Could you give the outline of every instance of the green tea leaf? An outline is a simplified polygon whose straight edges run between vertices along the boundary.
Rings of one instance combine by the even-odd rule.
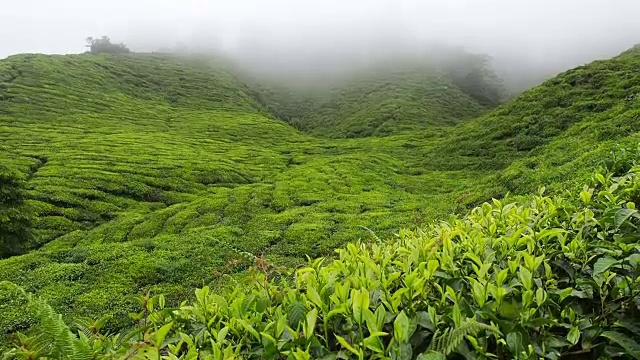
[[[219,331],[216,337],[217,342],[221,344],[224,340],[229,330],[230,329],[226,326]]]
[[[384,346],[382,342],[379,338],[382,337],[389,335],[385,332],[375,332],[370,334],[370,336],[364,339],[364,343],[365,347],[369,348],[369,349],[379,353],[383,353],[384,351]]]
[[[416,359],[417,360],[446,360],[446,358],[444,354],[434,351],[430,350],[426,352],[419,355]]]
[[[618,262],[618,261],[610,257],[601,257],[601,258],[597,260],[593,267],[593,276],[595,277],[602,274],[603,273],[611,267],[619,263]]]
[[[237,319],[237,322],[242,325],[243,328],[252,335],[257,339],[255,340],[261,340],[260,335],[256,329],[250,323],[243,319]]]
[[[318,318],[318,310],[315,308],[312,309],[307,313],[304,331],[304,336],[309,340],[313,335],[314,330],[316,326],[316,321]]]
[[[307,292],[306,293],[307,297],[313,304],[322,309],[325,306],[323,302],[321,297],[315,288],[311,286],[307,288]]]
[[[265,340],[273,344],[277,344],[277,342],[275,338],[274,338],[269,334],[264,332],[260,332],[260,334],[262,337],[263,341],[263,345],[265,344]]]
[[[161,348],[163,343],[173,324],[173,322],[169,322],[171,323],[166,324],[160,328],[156,334],[156,343],[159,349],[160,348]]]
[[[574,345],[577,344],[580,338],[580,331],[578,327],[572,327],[567,336],[567,340],[572,344]]]
[[[431,322],[429,314],[426,312],[422,311],[417,313],[417,318],[418,316],[417,323],[418,325],[429,330],[432,332],[436,331],[435,330],[435,325]]]
[[[305,336],[308,341],[313,335],[316,324],[318,312],[316,308],[314,308],[308,312],[306,316]]]
[[[370,300],[369,297],[369,292],[365,289],[361,290],[354,290],[352,294],[352,299],[353,303],[352,305],[354,318],[359,325],[363,324],[365,320],[365,314],[368,309]]]
[[[402,311],[396,318],[394,322],[394,337],[399,344],[403,343],[408,341],[409,337],[409,320],[404,311]]]
[[[507,334],[506,340],[508,348],[512,354],[520,354],[524,349],[522,335],[518,332],[514,331]]]
[[[629,218],[638,213],[638,210],[626,208],[622,208],[618,210],[617,210],[614,216],[614,225],[616,229],[620,228],[621,225],[629,219]]]
[[[624,334],[618,332],[612,331],[606,331],[601,334],[601,336],[606,338],[612,341],[623,348],[627,353],[636,359],[640,359],[640,345],[635,341]]]
[[[509,269],[507,268],[500,270],[497,275],[496,280],[498,286],[502,286],[507,278],[508,276]]]
[[[385,323],[387,313],[385,308],[383,307],[385,306],[380,305],[376,310],[374,315],[375,319],[376,327],[377,330],[382,330],[383,327]]]
[[[294,329],[297,329],[298,325],[304,320],[307,312],[307,307],[305,303],[301,302],[293,302],[289,307],[287,313],[287,317],[289,326]]]
[[[518,271],[518,275],[520,280],[522,284],[526,290],[531,290],[533,286],[533,276],[531,272],[525,267],[520,267]]]
[[[347,342],[344,338],[338,335],[336,335],[336,338],[342,347],[345,348],[354,354],[360,356],[361,352],[353,346]]]

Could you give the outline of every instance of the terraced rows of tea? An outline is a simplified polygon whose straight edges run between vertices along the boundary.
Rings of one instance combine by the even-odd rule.
[[[331,140],[308,136],[269,115],[254,100],[250,90],[226,73],[190,61],[156,56],[105,57],[97,56],[24,56],[1,61],[3,81],[0,106],[1,157],[4,164],[20,170],[25,175],[27,201],[36,211],[34,252],[1,261],[0,275],[48,298],[54,306],[69,314],[93,315],[106,310],[125,318],[134,303],[130,296],[146,289],[166,293],[171,298],[185,297],[194,287],[220,280],[220,274],[233,274],[247,267],[238,250],[266,257],[280,264],[296,264],[307,256],[324,255],[351,239],[390,235],[402,226],[415,226],[429,219],[441,217],[478,199],[488,199],[496,193],[485,172],[439,171],[412,167],[429,149],[412,150],[410,136],[349,140]],[[20,325],[19,314],[13,314],[0,323],[4,329]]]
[[[202,60],[161,55],[75,55],[65,56],[19,55],[0,61],[0,170],[20,174],[27,206],[33,211],[33,236],[25,254],[0,260],[0,280],[9,280],[39,295],[67,317],[113,315],[108,326],[114,330],[128,324],[127,314],[137,308],[133,296],[149,291],[166,294],[168,303],[191,297],[193,287],[231,282],[250,265],[247,255],[267,258],[272,264],[296,266],[307,257],[331,255],[334,249],[353,240],[377,241],[390,238],[401,228],[413,228],[467,209],[493,197],[529,193],[544,184],[556,192],[580,183],[615,146],[637,144],[640,107],[640,51],[630,51],[615,59],[572,70],[481,116],[486,109],[440,76],[379,78],[346,86],[314,102],[283,97],[245,83],[222,67]],[[0,331],[5,334],[28,327],[29,321],[13,298],[0,294]],[[446,95],[432,93],[439,87]]]

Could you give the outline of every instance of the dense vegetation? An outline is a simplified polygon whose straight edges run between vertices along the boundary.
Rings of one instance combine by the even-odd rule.
[[[286,121],[299,129],[316,135],[328,137],[346,137],[350,138],[388,135],[427,129],[435,130],[436,128],[453,125],[480,114],[485,108],[469,95],[454,85],[449,77],[435,68],[419,67],[409,64],[399,65],[394,66],[380,66],[366,71],[362,71],[339,83],[306,90],[270,87],[260,92],[260,99],[275,116]]]
[[[39,322],[39,328],[30,336],[20,335],[20,345],[9,354],[18,358],[51,358],[230,359],[234,358],[343,359],[444,359],[447,355],[468,359],[609,358],[624,356],[640,358],[639,334],[640,282],[640,214],[636,208],[640,202],[640,167],[633,167],[627,173],[597,172],[590,186],[585,186],[577,198],[532,197],[521,204],[495,200],[472,210],[470,214],[417,232],[401,231],[398,238],[385,243],[349,243],[332,262],[319,257],[290,278],[262,259],[238,251],[238,258],[255,266],[246,280],[217,295],[207,287],[197,290],[195,302],[167,308],[164,296],[142,296],[140,312],[131,314],[135,324],[131,333],[109,337],[100,332],[104,320],[78,322],[77,336],[46,303],[7,283],[8,292],[25,300]]]
[[[20,254],[25,246],[31,239],[30,233],[31,223],[31,216],[27,207],[25,206],[23,196],[23,182],[19,174],[11,171],[4,166],[0,165],[0,259],[15,255]]]
[[[576,185],[590,172],[590,165],[602,159],[606,152],[603,148],[624,138],[631,144],[640,141],[638,134],[640,127],[640,74],[637,70],[640,65],[640,51],[636,47],[610,60],[596,62],[570,70],[524,93],[516,99],[474,121],[470,121],[455,129],[449,138],[439,148],[436,153],[447,151],[448,155],[457,159],[449,162],[449,170],[465,168],[504,169],[505,184],[513,191],[531,192],[540,183],[554,184],[571,177],[577,170]]]
[[[424,171],[410,166],[424,155],[407,147],[406,136],[338,141],[311,137],[272,117],[252,95],[253,91],[229,74],[193,60],[136,54],[130,55],[16,56],[1,62],[3,78],[0,123],[3,141],[2,163],[31,178],[25,183],[25,201],[35,214],[31,247],[40,250],[4,260],[0,265],[0,278],[18,283],[28,291],[44,296],[57,311],[73,316],[97,317],[105,312],[113,315],[106,326],[113,330],[128,325],[127,314],[137,308],[133,296],[147,290],[166,294],[171,304],[191,295],[193,288],[207,284],[214,286],[222,273],[244,272],[246,264],[236,262],[233,248],[259,255],[279,264],[300,264],[307,256],[321,256],[355,238],[390,235],[402,227],[414,227],[500,193],[491,182],[492,174],[482,171]],[[6,333],[28,326],[31,320],[11,302],[3,302],[0,326]],[[435,138],[440,134],[435,130],[422,136]]]
[[[482,54],[473,54],[461,49],[435,47],[422,54],[397,54],[358,62],[354,65],[347,61],[336,71],[338,75],[319,69],[317,74],[309,79],[304,78],[284,81],[279,78],[269,81],[270,76],[256,75],[248,81],[262,84],[255,86],[257,99],[275,116],[304,131],[318,136],[340,138],[380,136],[421,131],[458,124],[500,104],[506,95],[504,86],[491,67],[490,58]]]
[[[8,280],[43,299],[70,322],[88,317],[98,319],[107,333],[131,327],[128,315],[140,309],[134,297],[143,293],[161,294],[169,309],[192,297],[194,288],[206,286],[220,291],[234,281],[245,281],[246,270],[253,265],[277,277],[268,289],[295,297],[272,298],[268,307],[250,295],[259,285],[243,287],[248,293],[228,295],[248,299],[242,308],[261,332],[274,336],[265,326],[295,303],[303,302],[308,284],[280,283],[290,278],[272,266],[298,266],[308,257],[330,256],[333,250],[356,240],[391,239],[400,228],[415,229],[508,193],[528,194],[544,183],[554,192],[578,187],[617,144],[636,146],[640,141],[637,130],[640,107],[640,51],[634,49],[614,59],[576,68],[473,120],[491,104],[457,85],[452,73],[426,69],[362,73],[329,91],[302,96],[247,84],[219,65],[193,58],[140,54],[51,56],[19,55],[0,61],[0,173],[3,207],[0,211],[0,231],[17,229],[13,250],[27,253],[0,261],[0,280]],[[578,231],[574,215],[592,211],[600,227],[581,236],[597,236],[600,231],[621,248],[620,236],[633,231],[635,215],[624,218],[624,227],[606,213],[619,200],[635,203],[636,176],[632,173],[621,184],[618,200],[596,198],[592,204],[544,197],[497,218],[495,231],[477,214],[493,210],[478,208],[469,217],[422,231],[403,230],[401,238],[378,248],[399,262],[408,259],[404,249],[418,249],[435,236],[433,232],[457,229],[468,235],[450,237],[458,245],[448,261],[461,267],[447,274],[464,279],[454,289],[484,281],[463,257],[481,246],[509,257],[523,249],[496,248],[476,231],[487,231],[493,237],[522,228],[514,219],[528,214],[549,212],[549,223],[529,224],[530,231],[555,227],[567,236]],[[313,350],[313,356],[349,348],[338,341],[337,334],[365,358],[377,351],[361,342],[373,330],[349,333],[347,312],[323,334],[299,336],[290,330],[278,351]],[[46,317],[49,325],[62,326],[46,305],[32,297],[32,311],[24,311],[26,299],[10,287],[0,291],[0,348],[15,331],[26,331]],[[473,353],[492,352],[504,358],[522,353],[513,349],[502,324],[477,314],[474,339],[464,343]],[[570,279],[559,278],[557,265],[550,263],[553,280],[538,265],[531,275],[539,281],[557,281],[522,290],[513,284],[508,295],[522,306],[526,291],[566,289],[577,279],[591,277],[594,263],[607,247],[601,244],[583,251],[592,255]],[[408,350],[389,328],[401,314],[412,321],[434,294],[426,291],[423,296],[386,309],[389,318],[379,337],[381,347]],[[208,326],[229,326],[229,338],[221,350],[234,343],[233,352],[274,351],[266,342],[250,340],[253,333],[241,331],[242,317],[228,314]],[[525,320],[519,345],[546,334],[567,338],[560,328],[583,330],[584,324],[567,320],[553,308],[560,301],[551,294],[540,313],[557,322],[530,333]],[[159,330],[144,328],[149,322],[158,328],[176,317],[170,331],[196,336],[193,308],[183,308],[173,315],[164,310],[136,318],[143,332]],[[621,332],[611,322],[629,309],[602,312],[585,305],[578,316],[601,327],[590,338],[598,354],[604,354],[601,341],[615,351],[616,340],[603,342],[602,331]],[[425,339],[443,335],[445,324],[465,325],[450,317],[454,304],[446,298],[435,310],[441,322],[421,332]],[[534,350],[563,354],[587,349],[585,344],[561,343],[539,350],[545,340],[539,338]],[[319,272],[343,276],[347,283],[369,274],[346,272],[327,262]],[[597,288],[593,299],[628,304],[626,292],[602,295]],[[305,317],[315,306],[318,327],[328,315],[319,304],[304,302]],[[617,285],[635,272],[622,263],[611,281]],[[633,248],[606,251],[616,262],[632,255]],[[403,279],[416,269],[396,265],[378,270],[397,272]],[[614,164],[630,164],[634,151],[616,153]],[[465,297],[464,320],[482,307]],[[559,233],[549,238],[571,263],[579,264],[561,247]],[[550,257],[552,249],[534,243],[534,256]],[[138,337],[112,339],[124,352]],[[423,254],[425,260],[445,261],[446,252]],[[496,260],[486,277],[509,266]],[[373,313],[383,301],[373,294],[369,300]],[[364,245],[363,255],[375,257],[371,245]],[[363,285],[372,295],[381,284]],[[564,207],[555,212],[536,202]],[[512,270],[504,281],[521,278]],[[428,279],[428,284],[443,286],[440,280]],[[594,195],[606,190],[593,184]],[[95,332],[88,341],[103,339]],[[583,305],[570,296],[571,304]],[[415,346],[414,355],[425,350]],[[627,213],[636,214],[629,203]],[[308,324],[301,320],[290,326]]]

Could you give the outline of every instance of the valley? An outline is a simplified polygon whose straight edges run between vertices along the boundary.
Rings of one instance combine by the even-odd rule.
[[[104,326],[110,333],[128,329],[139,306],[136,297],[146,294],[163,294],[163,300],[175,307],[201,287],[221,290],[245,278],[258,259],[278,268],[295,269],[317,257],[342,258],[334,252],[360,240],[365,244],[385,243],[392,247],[414,235],[418,240],[440,222],[482,210],[494,199],[525,202],[544,185],[550,194],[578,194],[597,168],[613,158],[628,171],[640,138],[640,50],[632,49],[613,59],[595,62],[562,74],[502,105],[483,104],[438,70],[420,68],[356,77],[320,95],[302,96],[244,81],[242,77],[202,59],[158,54],[91,55],[16,55],[0,61],[0,171],[15,179],[32,220],[29,240],[17,253],[0,260],[0,277],[42,298],[66,320],[110,316]],[[0,292],[0,334],[4,339],[35,324],[35,316],[25,312],[24,301],[8,290]],[[637,185],[621,196],[633,200]],[[569,216],[552,226],[564,227]]]

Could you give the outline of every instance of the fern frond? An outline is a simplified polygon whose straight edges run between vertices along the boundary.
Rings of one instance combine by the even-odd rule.
[[[73,348],[74,360],[90,360],[94,358],[93,353],[93,347],[91,343],[90,338],[83,333],[79,331],[79,338],[73,342]]]
[[[442,353],[446,356],[454,352],[460,345],[466,336],[475,336],[482,331],[489,331],[495,333],[499,331],[491,326],[486,324],[474,321],[468,321],[453,329],[447,328],[440,336],[439,334],[439,330],[437,330],[430,344],[429,349],[438,352]]]
[[[78,332],[83,334],[88,337],[92,337],[93,336],[91,328],[92,326],[92,322],[90,319],[84,318],[79,318],[74,321],[73,326]]]
[[[42,333],[36,333],[34,336],[30,337],[26,340],[27,344],[29,350],[39,354],[45,354],[51,352],[52,345],[49,338],[46,334]]]
[[[384,242],[376,235],[374,231],[373,231],[369,228],[365,226],[357,226],[369,232],[376,241],[376,243],[380,244],[384,244]]]
[[[25,290],[19,286],[11,282],[4,280],[5,281],[0,281],[0,289],[12,290],[17,294],[15,295],[20,295],[26,298],[27,294]]]
[[[90,358],[93,356],[90,345],[88,351],[82,346],[79,347],[76,343],[82,341],[76,337],[63,320],[61,315],[56,313],[45,301],[28,294],[27,296],[28,304],[27,306],[32,309],[36,316],[40,325],[36,336],[34,342],[40,344],[47,344],[43,349],[47,356],[55,358],[70,358],[79,359]]]
[[[28,359],[33,359],[45,356],[51,351],[51,345],[49,339],[42,334],[36,334],[30,337],[19,332],[15,334],[17,335],[19,346],[4,354],[3,359],[17,359],[21,358]]]
[[[450,329],[448,328],[443,331],[442,333],[440,329],[436,329],[436,330],[429,345],[428,350],[434,351],[438,351],[436,349],[440,348],[439,344],[438,344],[442,339],[448,335]]]

